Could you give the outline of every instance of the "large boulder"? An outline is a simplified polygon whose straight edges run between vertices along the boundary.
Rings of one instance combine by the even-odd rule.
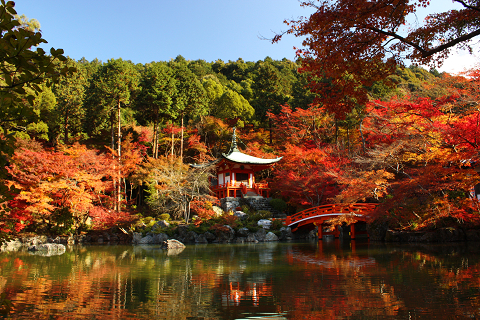
[[[173,239],[170,239],[163,242],[162,248],[166,250],[167,255],[171,256],[172,255],[177,255],[182,252],[185,248],[185,245],[181,242],[177,240]]]
[[[255,234],[255,239],[260,242],[261,242],[265,241],[266,233],[265,229],[262,228],[258,230]]]
[[[205,236],[205,234],[201,234],[197,235],[197,236],[195,240],[195,243],[203,244],[208,243],[208,241]]]
[[[195,243],[198,236],[198,235],[196,232],[192,231],[188,231],[187,233],[183,233],[182,235],[178,237],[179,240],[185,243]]]
[[[184,249],[186,246],[181,242],[177,240],[173,239],[170,239],[163,242],[162,248],[166,250],[180,249]]]
[[[262,219],[257,222],[258,226],[260,226],[264,229],[270,229],[271,225],[272,225],[272,221],[267,219]]]
[[[134,244],[138,244],[142,238],[143,237],[142,233],[136,232],[134,232],[132,238],[132,243]]]
[[[138,244],[154,244],[154,241],[152,236],[151,235],[147,235],[147,236],[141,238],[137,243]]]
[[[279,240],[291,240],[295,237],[294,236],[292,232],[290,227],[283,227],[280,229],[280,233]]]
[[[23,244],[22,243],[19,239],[11,239],[13,240],[5,241],[1,244],[0,251],[10,252],[11,251],[17,251],[21,248]]]
[[[163,233],[159,233],[157,234],[153,234],[152,237],[153,238],[152,240],[154,244],[163,244],[164,242],[165,241],[169,239],[169,236],[167,234]]]
[[[248,217],[248,216],[245,212],[241,211],[235,211],[234,216],[238,217],[241,221],[242,219],[242,221],[247,219]]]
[[[203,234],[208,242],[212,242],[216,240],[216,236],[212,233],[208,231]]]
[[[277,241],[280,239],[272,232],[268,232],[265,237],[265,241]]]

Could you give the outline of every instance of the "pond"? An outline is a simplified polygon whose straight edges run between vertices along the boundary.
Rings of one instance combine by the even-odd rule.
[[[62,255],[48,257],[22,252],[0,254],[0,292],[3,300],[1,308],[6,318],[21,319],[430,319],[459,319],[480,317],[480,243],[466,243],[451,245],[395,245],[364,241],[345,241],[333,240],[324,242],[190,245],[180,254],[170,255],[156,246],[85,246],[71,247]]]

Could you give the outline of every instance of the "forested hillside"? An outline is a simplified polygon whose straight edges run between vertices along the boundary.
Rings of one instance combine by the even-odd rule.
[[[192,214],[198,215],[200,220],[210,218],[213,199],[208,195],[208,171],[195,171],[187,164],[211,161],[229,148],[233,126],[237,128],[241,148],[246,153],[263,157],[284,156],[283,160],[261,177],[271,182],[275,197],[288,203],[287,213],[327,203],[380,202],[375,218],[386,220],[393,229],[419,229],[445,225],[477,226],[479,221],[479,204],[470,197],[473,186],[477,184],[479,112],[478,107],[478,69],[462,76],[455,76],[414,66],[400,67],[385,79],[367,85],[355,84],[367,93],[367,101],[351,100],[346,114],[333,111],[328,93],[316,94],[315,86],[328,86],[332,80],[311,73],[300,58],[296,61],[266,59],[259,61],[223,61],[185,60],[181,55],[170,61],[157,61],[142,65],[119,59],[105,61],[72,60],[53,50],[45,64],[53,68],[47,77],[29,79],[30,87],[14,86],[22,79],[10,78],[9,61],[4,60],[2,113],[0,119],[2,157],[2,210],[0,216],[0,230],[5,234],[29,231],[63,233],[128,224],[142,216],[169,214],[172,218],[189,220]],[[20,24],[15,30],[25,32]]]

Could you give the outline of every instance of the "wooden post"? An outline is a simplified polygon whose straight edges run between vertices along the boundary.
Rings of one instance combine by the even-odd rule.
[[[355,223],[353,223],[350,225],[351,232],[350,233],[352,241],[354,238],[355,240]]]

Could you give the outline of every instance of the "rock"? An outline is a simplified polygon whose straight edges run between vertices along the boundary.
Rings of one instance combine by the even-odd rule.
[[[291,240],[295,237],[294,236],[292,232],[290,227],[282,227],[280,230],[280,235],[279,239],[282,240]]]
[[[234,215],[239,218],[239,219],[243,221],[244,220],[248,218],[248,216],[245,212],[241,211],[235,211]]]
[[[133,234],[132,243],[134,244],[138,244],[142,238],[143,237],[141,233],[135,232]]]
[[[46,244],[42,244],[31,246],[27,249],[30,251],[36,252],[40,252],[44,253],[42,255],[48,256],[53,255],[59,255],[65,253],[66,249],[65,245],[61,244],[53,243],[44,243]]]
[[[235,235],[235,232],[232,227],[228,225],[224,225],[223,227],[225,228],[221,229],[217,229],[216,232],[216,241],[219,242],[230,242],[234,239]]]
[[[204,234],[201,234],[197,235],[197,236],[195,240],[195,243],[208,243],[208,241],[205,236]]]
[[[153,237],[151,235],[147,235],[147,236],[141,238],[138,242],[138,244],[154,244]]]
[[[316,240],[318,239],[318,235],[317,230],[312,230],[308,233],[307,238],[308,239],[312,240]]]
[[[212,242],[216,240],[216,236],[212,233],[208,231],[203,234],[208,242]]]
[[[266,233],[265,229],[262,228],[258,230],[255,234],[255,239],[260,242],[261,242],[265,241]]]
[[[244,241],[249,242],[258,243],[258,241],[253,233],[249,233],[247,236],[246,240]]]
[[[435,230],[431,232],[425,233],[421,238],[420,236],[419,241],[424,242],[452,242],[465,241],[467,238],[463,230],[451,227],[447,227],[441,228]]]
[[[195,243],[198,236],[198,235],[196,232],[192,231],[188,231],[185,233],[181,232],[183,233],[178,237],[179,240],[185,243]]]
[[[217,206],[213,206],[212,209],[215,213],[215,216],[218,217],[222,216],[224,213],[223,209]]]
[[[177,232],[179,236],[180,237],[182,238],[186,236],[188,232],[189,232],[188,227],[187,225],[181,225],[177,227]]]
[[[169,239],[168,235],[164,233],[159,233],[157,234],[153,234],[152,239],[153,237],[153,244],[163,244],[164,242],[165,241]]]
[[[28,247],[45,243],[47,242],[48,238],[47,236],[32,236],[34,237],[29,237],[21,239],[23,246],[27,246]]]
[[[237,232],[237,236],[244,237],[246,237],[249,233],[249,229],[245,227],[244,228],[240,228]]]
[[[279,238],[272,232],[268,232],[265,237],[265,241],[278,241]]]
[[[14,239],[12,240],[3,242],[0,248],[0,251],[10,252],[11,251],[18,251],[22,246],[22,242],[18,239]]]
[[[170,239],[163,242],[162,248],[168,250],[173,250],[184,249],[185,247],[185,245],[181,242],[177,240],[173,239]]]
[[[247,239],[246,237],[237,237],[235,241],[237,243],[245,243]]]
[[[257,225],[262,227],[264,229],[270,229],[271,225],[272,225],[272,221],[271,221],[267,219],[262,219],[257,222]]]
[[[166,228],[170,226],[170,224],[165,220],[161,220],[157,222],[152,226],[151,230],[154,231],[159,228],[161,229],[162,228]]]
[[[240,203],[239,198],[230,197],[226,197],[221,199],[220,200],[221,206],[224,211],[226,212],[231,211],[235,211],[236,207],[240,207]]]

